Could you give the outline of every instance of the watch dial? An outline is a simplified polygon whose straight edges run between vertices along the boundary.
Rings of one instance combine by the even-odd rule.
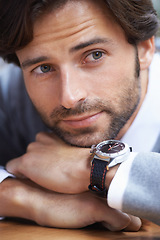
[[[100,152],[107,153],[115,153],[120,151],[124,149],[125,147],[125,145],[123,143],[114,141],[110,141],[109,143],[103,145],[100,150],[102,151]]]

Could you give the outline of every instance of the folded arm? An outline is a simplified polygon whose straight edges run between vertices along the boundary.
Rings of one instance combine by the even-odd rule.
[[[103,199],[99,199],[88,192],[86,192],[79,194],[63,194],[54,192],[43,188],[34,183],[27,179],[13,179],[9,178],[0,183],[0,215],[11,217],[18,217],[28,219],[34,221],[38,224],[45,226],[64,228],[79,228],[84,227],[97,222],[101,222],[104,226],[112,231],[117,231],[123,229],[134,231],[136,231],[141,227],[141,222],[137,217],[132,217],[117,210],[110,208]]]
[[[19,177],[25,177],[39,185],[51,191],[68,194],[79,194],[88,191],[88,186],[90,182],[90,150],[86,148],[80,148],[69,146],[55,136],[51,133],[39,133],[35,142],[29,145],[26,154],[7,163],[7,170]],[[160,154],[152,153],[137,153],[139,154],[131,153],[130,158],[119,166],[111,168],[106,175],[107,190],[109,188],[108,199],[109,206],[139,217],[145,218],[158,224],[160,224],[159,220],[160,206],[157,199],[160,199],[159,179],[160,181]]]

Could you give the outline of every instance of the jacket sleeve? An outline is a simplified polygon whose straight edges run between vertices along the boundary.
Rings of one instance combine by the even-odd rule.
[[[111,183],[108,193],[108,203],[110,207],[122,210],[122,211],[148,220],[160,225],[160,164],[160,154],[151,152],[149,153],[142,153],[132,154],[130,159],[125,162],[121,164],[116,174]]]
[[[20,155],[22,153],[23,145],[24,141],[21,136],[21,125],[22,125],[18,118],[18,115],[20,110],[22,111],[22,106],[21,109],[19,107],[19,105],[23,102],[18,99],[19,98],[20,90],[19,83],[23,81],[22,75],[20,69],[12,64],[9,64],[1,62],[0,67],[0,144],[0,165],[5,165],[6,162],[11,159],[15,157]]]
[[[47,129],[40,118],[27,94],[24,83],[21,69],[12,64],[8,64],[0,61],[0,165],[4,166],[10,159],[18,157],[24,154],[29,143],[34,141],[36,133],[43,131],[47,131]]]

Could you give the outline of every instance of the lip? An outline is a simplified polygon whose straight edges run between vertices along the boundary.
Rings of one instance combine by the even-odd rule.
[[[95,123],[100,117],[102,114],[102,112],[98,112],[100,113],[95,113],[91,115],[78,117],[78,116],[71,117],[63,120],[62,119],[61,123],[69,127],[77,129],[75,128],[82,128],[89,127]]]

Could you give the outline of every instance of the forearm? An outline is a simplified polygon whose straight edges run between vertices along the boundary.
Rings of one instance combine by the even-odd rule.
[[[32,201],[32,186],[28,184],[28,180],[20,180],[12,178],[6,178],[0,185],[0,216],[11,217],[16,217],[28,219],[33,220],[33,209],[36,201]]]
[[[11,217],[22,218],[26,219],[31,220],[39,224],[41,224],[42,221],[44,217],[43,213],[50,214],[48,207],[44,208],[44,205],[45,199],[48,199],[48,190],[46,190],[34,183],[28,179],[6,178],[0,185],[0,215],[6,217]],[[54,199],[54,195],[53,193],[53,197]]]
[[[133,158],[128,163],[127,161],[121,164],[116,173],[115,177],[113,177],[114,174],[113,172],[114,168],[108,177],[110,178],[109,182],[113,178],[113,179],[109,187],[108,196],[108,202],[109,206],[140,217],[147,219],[156,223],[156,224],[160,224],[159,216],[160,214],[160,206],[159,202],[160,194],[160,189],[159,185],[160,177],[159,173],[160,171],[160,154],[154,153],[139,153]]]
[[[0,184],[2,184],[2,183],[6,178],[10,177],[14,178],[14,176],[6,171],[4,168],[5,167],[0,166]],[[1,215],[0,213],[0,220],[4,219],[5,218],[1,216]]]
[[[28,180],[24,180],[12,179],[8,178],[0,184],[0,214],[6,216],[23,218],[31,220],[39,224],[44,226],[64,228],[79,228],[92,224],[96,222],[102,222],[104,226],[113,231],[121,230],[125,228],[131,231],[136,231],[141,227],[141,222],[136,218],[131,218],[126,214],[108,207],[104,199],[99,199],[88,192],[80,194],[61,194],[46,190],[36,185]]]

